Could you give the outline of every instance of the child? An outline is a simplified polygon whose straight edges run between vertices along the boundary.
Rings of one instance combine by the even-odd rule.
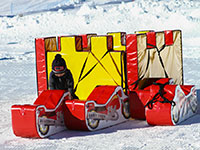
[[[69,99],[78,99],[78,97],[74,94],[73,90],[74,86],[74,82],[73,77],[70,70],[68,69],[67,68],[65,61],[60,54],[57,54],[54,59],[52,65],[52,70],[50,74],[50,79],[49,81],[50,89],[55,89],[66,90],[70,93],[69,95]]]

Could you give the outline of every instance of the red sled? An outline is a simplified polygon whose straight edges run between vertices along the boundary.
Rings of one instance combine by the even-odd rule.
[[[164,78],[166,79],[144,79],[147,86],[143,85],[143,89],[132,91],[131,91],[129,95],[130,105],[130,109],[131,117],[138,119],[146,119],[149,125],[174,125],[178,124],[187,119],[196,113],[197,109],[197,100],[196,91],[194,86],[182,85],[172,85],[170,79]],[[155,81],[154,83],[151,81]],[[136,113],[139,112],[138,114]]]
[[[97,130],[111,126],[125,121],[130,117],[129,110],[129,103],[128,98],[124,93],[121,87],[117,86],[97,86],[92,92],[87,99],[87,101],[75,100],[69,100],[65,101],[65,106],[67,107],[65,110],[65,122],[68,129],[79,130],[87,130],[92,131]]]
[[[80,130],[86,130],[91,131],[98,130],[104,128],[126,121],[130,117],[128,106],[128,97],[124,93],[121,87],[117,86],[99,86],[95,88],[86,101],[76,100],[78,99],[70,100],[68,98],[68,93],[63,90],[47,90],[41,93],[33,105],[13,105],[11,110],[12,112],[12,125],[15,136],[28,137],[38,137],[43,138],[67,129]]]
[[[194,86],[178,85],[166,85],[163,90],[163,95],[158,95],[156,103],[151,100],[147,103],[147,107],[145,108],[146,118],[148,124],[155,125],[176,125],[187,119],[192,116],[197,112],[197,100],[196,91]],[[166,99],[170,101],[166,102],[166,104],[164,99]],[[152,86],[151,88],[154,88],[154,90],[156,89]]]

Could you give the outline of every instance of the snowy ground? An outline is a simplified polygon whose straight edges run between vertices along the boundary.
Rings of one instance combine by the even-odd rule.
[[[130,150],[143,149],[147,150],[151,149],[158,150],[163,149],[196,150],[200,149],[200,112],[195,116],[177,126],[149,126],[146,121],[132,120],[122,124],[96,132],[68,131],[52,136],[47,139],[28,139],[17,137],[12,133],[11,118],[11,105],[16,104],[33,103],[37,96],[35,64],[35,59],[34,38],[41,37],[63,35],[91,33],[106,34],[107,32],[120,31],[129,33],[133,33],[138,30],[145,30],[149,29],[158,31],[172,29],[181,29],[183,37],[184,78],[185,84],[194,84],[198,90],[198,94],[200,98],[200,7],[200,2],[187,0],[180,1],[174,0],[136,0],[133,2],[127,0],[123,2],[108,0],[99,1],[91,0],[74,0],[69,1],[65,0],[52,0],[51,2],[42,0],[33,1],[19,0],[0,0],[0,85],[0,104],[1,108],[0,115],[0,149],[40,149],[44,150],[67,149],[113,149]],[[11,3],[15,4],[13,11],[9,10]],[[50,9],[53,11],[46,11]]]

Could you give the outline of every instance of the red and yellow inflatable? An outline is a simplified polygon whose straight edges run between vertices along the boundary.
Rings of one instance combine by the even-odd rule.
[[[194,114],[197,109],[197,100],[195,86],[183,85],[183,67],[181,30],[170,30],[172,31],[153,32],[155,31],[139,32],[132,34],[127,34],[123,32],[113,33],[109,33],[106,35],[88,34],[84,35],[37,38],[35,41],[37,77],[38,97],[32,105],[12,105],[12,123],[13,131],[16,136],[27,137],[47,137],[66,129],[79,130],[86,130],[93,131],[112,126],[119,123],[126,121],[131,117],[137,119],[146,119],[149,124],[154,125],[176,125]],[[71,70],[74,80],[76,94],[80,99],[68,100],[69,92],[62,90],[49,90],[49,81],[51,69],[51,65],[56,54],[61,54],[67,63],[67,67]]]

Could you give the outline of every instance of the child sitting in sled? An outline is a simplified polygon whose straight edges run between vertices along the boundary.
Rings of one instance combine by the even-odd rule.
[[[66,90],[70,93],[69,95],[69,99],[78,99],[78,98],[75,94],[73,90],[74,88],[74,82],[73,77],[71,71],[67,68],[65,60],[64,60],[60,54],[57,54],[54,59],[52,65],[52,70],[50,74],[50,78],[49,83],[51,91],[52,90],[58,89],[62,90]]]

